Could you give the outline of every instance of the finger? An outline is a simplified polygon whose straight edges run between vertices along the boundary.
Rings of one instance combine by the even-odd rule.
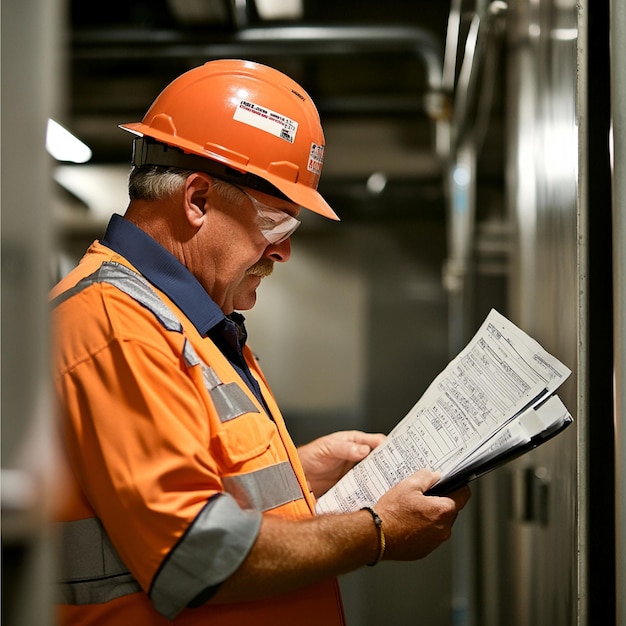
[[[431,487],[438,481],[441,475],[440,473],[429,471],[431,470],[419,470],[413,474],[411,478],[414,482],[416,487],[423,493],[427,491]]]
[[[454,500],[458,509],[462,509],[468,502],[471,496],[471,492],[470,487],[466,485],[447,495]]]
[[[371,449],[373,449],[381,444],[385,441],[386,437],[383,433],[368,433],[360,431],[350,431],[350,437],[354,442],[359,444],[366,445]]]
[[[337,444],[336,450],[335,450],[337,457],[348,461],[357,462],[363,459],[371,452],[371,448],[368,444],[353,442],[342,442]]]

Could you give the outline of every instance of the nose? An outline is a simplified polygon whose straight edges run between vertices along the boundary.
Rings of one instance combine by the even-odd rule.
[[[288,238],[281,242],[268,245],[264,254],[275,262],[287,262],[291,255],[291,240],[289,236]]]

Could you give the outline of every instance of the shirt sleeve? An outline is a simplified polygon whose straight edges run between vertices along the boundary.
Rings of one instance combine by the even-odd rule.
[[[64,316],[59,332],[64,332],[58,365],[57,386],[64,412],[64,435],[70,463],[86,499],[102,523],[115,549],[144,590],[149,591],[156,608],[170,618],[213,585],[218,585],[240,566],[257,537],[262,515],[257,511],[242,510],[232,497],[224,493],[219,468],[211,449],[210,400],[183,360],[184,335],[163,330],[149,313],[120,296],[122,304],[106,307],[103,315],[86,315],[95,298],[71,303],[73,314]]]

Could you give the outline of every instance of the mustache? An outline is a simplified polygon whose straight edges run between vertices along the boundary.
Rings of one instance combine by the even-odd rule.
[[[247,270],[246,273],[248,275],[254,275],[263,278],[268,276],[272,274],[274,267],[274,262],[268,259],[261,259]]]

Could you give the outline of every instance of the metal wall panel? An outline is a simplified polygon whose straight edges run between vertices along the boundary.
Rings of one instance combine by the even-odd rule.
[[[575,371],[561,396],[577,419],[577,432],[568,432],[517,465],[512,473],[513,508],[503,543],[506,556],[497,562],[507,582],[499,600],[501,617],[504,605],[513,607],[511,622],[519,625],[578,624],[582,626],[614,623],[622,594],[615,575],[620,532],[619,503],[623,497],[619,467],[619,402],[615,402],[623,345],[620,340],[623,324],[619,293],[623,282],[623,235],[620,231],[623,198],[612,197],[612,190],[619,192],[620,175],[611,177],[610,137],[612,130],[611,91],[618,104],[624,76],[617,75],[615,49],[611,60],[610,43],[619,41],[619,29],[612,34],[608,1],[541,0],[510,5],[511,39],[509,43],[508,178],[509,209],[515,226],[510,293],[510,316]],[[613,106],[613,115],[621,114],[619,104]],[[618,10],[613,14],[616,29]]]
[[[620,591],[626,588],[626,274],[626,79],[626,4],[620,0],[613,0],[611,4],[611,43],[613,158],[613,248],[614,332],[616,456],[616,575],[617,623],[626,626],[626,599]]]
[[[558,393],[573,414],[577,414],[576,376],[578,356],[578,256],[577,209],[578,153],[576,97],[577,89],[577,12],[574,0],[542,0],[534,2],[517,2],[509,4],[509,57],[507,91],[507,200],[514,231],[511,263],[509,316],[575,372]],[[577,437],[573,429],[513,465],[501,483],[503,502],[510,501],[503,532],[504,553],[500,555],[499,566],[507,583],[501,590],[500,619],[519,626],[575,624],[577,612]]]
[[[2,155],[1,182],[2,193],[1,282],[2,324],[1,342],[2,384],[1,404],[2,422],[1,458],[2,552],[2,583],[1,622],[8,626],[53,626],[51,579],[55,570],[55,541],[47,520],[57,493],[54,435],[48,390],[47,312],[48,268],[52,245],[50,159],[45,150],[46,121],[51,116],[58,118],[60,96],[62,51],[60,41],[63,1],[59,0],[5,0],[2,4]]]

